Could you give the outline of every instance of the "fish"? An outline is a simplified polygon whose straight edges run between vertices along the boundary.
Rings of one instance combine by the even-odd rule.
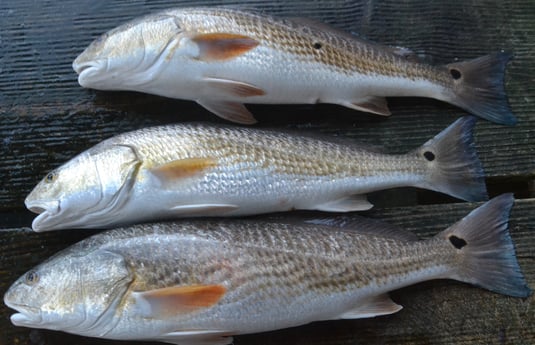
[[[527,297],[531,294],[515,256],[514,244],[508,231],[508,216],[514,201],[512,194],[504,194],[487,202],[456,223],[429,239],[421,240],[412,233],[379,221],[357,217],[341,222],[336,219],[313,219],[308,221],[207,219],[165,223],[142,224],[107,231],[88,238],[57,254],[20,277],[4,295],[4,304],[18,312],[10,316],[13,325],[58,330],[85,336],[125,340],[152,340],[176,344],[215,345],[231,344],[232,336],[297,326],[320,320],[355,319],[386,315],[398,312],[402,307],[388,298],[389,291],[433,279],[453,279],[513,297]]]
[[[472,134],[477,118],[469,116],[459,119],[423,145],[405,154],[387,154],[369,146],[325,138],[245,127],[235,127],[199,124],[178,124],[146,128],[112,137],[81,153],[46,175],[25,199],[26,208],[39,215],[32,222],[32,230],[39,231],[79,228],[108,228],[144,221],[185,217],[216,216],[239,216],[295,210],[316,210],[328,212],[347,212],[371,209],[373,205],[367,201],[365,194],[374,191],[403,186],[413,186],[441,192],[468,201],[488,200],[483,169],[474,145]]]
[[[173,8],[132,20],[96,38],[74,61],[72,66],[82,87],[100,90],[126,90],[142,92],[173,98],[195,101],[209,111],[227,120],[243,124],[252,124],[257,121],[244,104],[304,104],[331,103],[364,112],[387,116],[391,114],[385,97],[398,96],[427,97],[450,103],[480,117],[500,124],[513,125],[517,121],[508,103],[504,87],[504,70],[512,56],[510,52],[500,51],[470,60],[435,66],[426,63],[407,48],[393,47],[377,44],[310,19],[300,18],[277,18],[240,9],[208,8]]]

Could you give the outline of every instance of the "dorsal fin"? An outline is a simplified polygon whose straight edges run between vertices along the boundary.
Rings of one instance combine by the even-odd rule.
[[[403,58],[408,61],[418,63],[422,60],[418,55],[408,48],[395,46],[384,45],[355,34],[333,27],[323,22],[308,18],[295,17],[287,19],[287,24],[293,27],[301,28],[307,27],[313,32],[318,31],[331,34],[336,36],[345,38],[361,44],[374,47],[379,50],[381,49]]]
[[[285,22],[290,26],[297,29],[301,28],[308,28],[313,31],[317,31],[327,33],[346,38],[359,41],[361,38],[346,31],[336,28],[318,20],[313,19],[309,18],[299,17],[292,17],[290,18],[285,18]],[[367,42],[366,40],[362,39],[363,42]]]
[[[308,223],[327,226],[342,229],[350,230],[356,233],[369,235],[373,236],[390,238],[405,241],[415,241],[419,240],[418,236],[410,232],[392,224],[386,223],[382,221],[358,216],[350,216],[330,217],[306,220],[305,222]]]

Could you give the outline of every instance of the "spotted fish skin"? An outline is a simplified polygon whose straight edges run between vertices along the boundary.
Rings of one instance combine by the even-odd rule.
[[[502,124],[514,124],[516,120],[509,107],[503,85],[504,68],[511,55],[503,52],[468,61],[439,66],[423,63],[407,49],[389,47],[369,42],[319,23],[301,19],[278,19],[267,15],[226,8],[176,8],[139,18],[112,30],[94,41],[72,64],[81,86],[103,90],[134,90],[168,97],[193,100],[219,116],[235,122],[250,124],[256,121],[242,103],[288,104],[297,103],[333,103],[358,110],[383,115],[390,115],[385,96],[407,96],[430,97],[454,104],[476,115]]]
[[[369,209],[372,205],[366,200],[364,194],[373,191],[403,186],[413,186],[443,192],[462,199],[474,201],[487,199],[483,171],[475,150],[472,135],[475,118],[467,117],[460,119],[420,147],[406,154],[386,154],[348,141],[344,143],[316,137],[245,128],[237,128],[196,124],[183,124],[148,128],[122,134],[106,140],[75,157],[46,176],[26,198],[26,207],[39,214],[34,220],[32,226],[35,231],[76,228],[107,228],[117,225],[168,218],[210,216],[239,216],[300,209],[307,209],[334,212],[345,212]]]
[[[230,336],[296,326],[319,320],[354,319],[395,313],[402,308],[387,297],[388,291],[431,279],[453,279],[481,286],[492,291],[516,297],[525,297],[531,294],[515,258],[514,247],[507,229],[509,211],[513,203],[513,194],[505,194],[491,200],[433,238],[420,241],[415,235],[385,223],[354,217],[341,223],[336,219],[301,221],[221,220],[193,220],[171,223],[141,224],[97,234],[57,254],[22,277],[9,289],[4,298],[5,304],[19,311],[10,318],[16,325],[57,329],[88,336],[127,340],[158,340],[178,344],[227,344],[233,342]]]

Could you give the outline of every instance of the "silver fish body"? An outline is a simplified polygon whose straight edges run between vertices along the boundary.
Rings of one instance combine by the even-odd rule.
[[[256,122],[243,103],[283,104],[300,103],[333,103],[358,110],[384,115],[390,115],[385,96],[412,96],[429,97],[455,104],[474,114],[499,123],[514,124],[516,120],[509,107],[503,86],[504,67],[512,55],[505,53],[499,53],[464,62],[454,63],[444,66],[432,66],[421,62],[408,50],[375,44],[311,21],[299,19],[278,19],[264,15],[226,8],[178,8],[164,11],[137,19],[116,28],[96,39],[73,63],[73,68],[79,75],[78,82],[85,87],[106,90],[130,90],[150,93],[168,97],[193,100],[218,115],[232,121],[248,124]]]
[[[267,222],[248,220],[201,220],[176,223],[144,224],[97,234],[59,253],[29,272],[14,283],[4,297],[5,304],[19,311],[10,318],[15,325],[56,329],[87,336],[129,340],[156,340],[179,344],[229,344],[234,335],[291,327],[319,320],[352,319],[396,313],[401,307],[388,298],[388,291],[431,279],[448,278],[471,283],[499,293],[526,298],[530,293],[515,257],[513,245],[507,229],[508,215],[513,202],[512,194],[507,194],[491,200],[452,226],[428,240],[419,240],[412,234],[376,221],[355,218],[341,228],[338,221],[292,222]]]
[[[368,209],[373,206],[362,195],[371,191],[402,186],[413,186],[440,191],[471,201],[487,199],[482,168],[473,146],[472,134],[475,118],[469,117],[460,119],[421,147],[406,154],[392,155],[378,152],[350,143],[345,144],[317,138],[244,128],[219,127],[193,124],[147,128],[110,138],[75,157],[46,176],[26,198],[26,207],[40,215],[33,222],[33,229],[37,231],[71,228],[98,228],[150,220],[191,216],[235,216],[301,209],[343,212]]]

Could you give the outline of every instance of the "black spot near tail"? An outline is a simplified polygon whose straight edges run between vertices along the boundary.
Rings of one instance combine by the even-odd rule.
[[[462,74],[458,69],[452,68],[450,69],[450,73],[452,77],[454,80],[458,80],[461,79],[462,75]]]
[[[467,243],[465,240],[454,235],[451,235],[449,238],[450,241],[455,248],[460,249],[467,245]]]
[[[423,155],[424,155],[425,158],[429,161],[433,161],[435,158],[435,156],[433,152],[429,151],[425,151]]]
[[[513,55],[505,52],[500,52],[475,59],[456,63],[449,64],[446,66],[454,82],[451,98],[445,100],[462,108],[473,114],[493,122],[501,124],[514,125],[517,121],[510,108],[506,95],[504,85],[504,75],[506,65]]]
[[[417,150],[418,154],[429,169],[427,180],[420,186],[429,189],[436,190],[467,201],[476,201],[487,200],[487,194],[483,169],[476,152],[472,132],[476,121],[476,117],[463,117],[451,125]]]
[[[522,273],[516,258],[514,245],[508,230],[508,223],[509,213],[514,201],[513,194],[503,194],[487,202],[453,225],[436,236],[453,245],[456,249],[451,248],[457,256],[454,264],[452,278],[477,285],[495,292],[517,297],[527,297],[532,293]]]

